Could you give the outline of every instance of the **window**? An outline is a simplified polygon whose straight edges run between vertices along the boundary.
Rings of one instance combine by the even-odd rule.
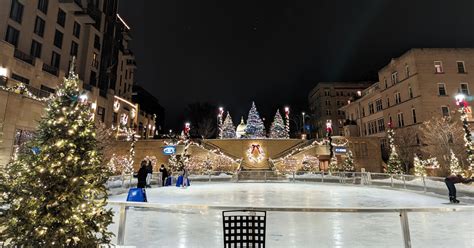
[[[32,40],[31,48],[30,51],[30,55],[36,57],[36,58],[40,58],[41,56],[42,44],[36,41],[37,40]]]
[[[76,38],[80,38],[81,25],[79,23],[75,22],[74,23],[73,30],[73,34]]]
[[[38,3],[38,10],[39,10],[45,14],[47,14],[48,5],[48,1],[50,0],[39,0]]]
[[[441,96],[446,96],[446,91],[445,84],[443,83],[438,83],[438,95]]]
[[[59,48],[62,48],[63,35],[60,31],[56,30],[55,32],[54,41],[54,45]]]
[[[119,80],[119,86],[122,86],[122,75],[120,75]]]
[[[413,124],[416,124],[417,123],[416,112],[415,108],[412,109],[412,114]]]
[[[443,73],[443,69],[442,62],[440,61],[434,61],[435,73]]]
[[[78,52],[78,44],[76,42],[72,41],[71,45],[70,54],[72,56],[77,56]]]
[[[409,66],[407,65],[405,65],[405,74],[406,78],[410,77],[410,73]]]
[[[392,127],[393,125],[393,121],[391,116],[389,116],[389,126]]]
[[[411,86],[409,86],[408,90],[410,100],[412,97],[413,99],[413,91]]]
[[[384,132],[385,130],[385,126],[384,119],[382,118],[377,120],[378,130],[380,132]]]
[[[22,19],[23,9],[24,6],[17,0],[12,0],[11,8],[10,13],[10,19],[11,19],[19,23],[21,23]]]
[[[390,107],[390,98],[387,97],[387,108]]]
[[[465,95],[469,95],[469,93],[468,84],[466,83],[460,83],[460,93],[461,93]]]
[[[442,106],[441,109],[443,118],[444,117],[448,117],[450,116],[449,112],[449,108],[446,106]]]
[[[402,127],[404,126],[404,122],[403,113],[398,113],[397,116],[398,123],[398,127]]]
[[[53,93],[54,95],[55,91],[54,89],[44,85],[41,85],[41,90],[51,93]]]
[[[326,106],[330,106],[331,104],[330,100],[325,100],[325,104]],[[125,78],[126,80],[128,77],[128,72],[126,69]]]
[[[341,104],[342,106],[341,101],[337,100],[336,103],[337,106],[341,106]]]
[[[94,68],[98,68],[99,62],[98,58],[98,54],[97,53],[93,53],[92,61],[92,65]]]
[[[465,70],[465,66],[464,61],[457,61],[458,74],[459,73],[463,73],[467,72]]]
[[[362,108],[362,117],[365,117],[365,108]]]
[[[396,92],[395,95],[395,102],[396,104],[400,104],[401,102],[401,97],[400,92]]]
[[[16,48],[18,45],[19,35],[19,31],[16,29],[8,25],[6,34],[5,38],[5,42],[6,41],[11,44],[15,46]]]
[[[103,122],[105,121],[105,108],[98,106],[97,110],[97,114],[99,118],[100,121]]]
[[[34,33],[41,37],[43,37],[44,33],[45,25],[45,21],[41,18],[40,17],[36,17],[36,19],[34,29]]]
[[[374,112],[374,104],[371,102],[368,104],[369,114],[373,114]]]
[[[383,110],[382,99],[377,99],[375,102],[376,107],[376,111],[378,112]]]
[[[25,84],[29,84],[30,80],[17,74],[13,73],[12,74],[11,78],[15,80]]]
[[[384,82],[385,88],[388,88],[388,85],[387,80],[388,79],[384,78]]]
[[[121,69],[119,70],[123,71],[123,59],[121,62]]]
[[[328,89],[327,89],[324,91],[325,95],[326,96],[330,96],[330,93]]]
[[[90,73],[90,77],[89,84],[95,86],[97,86],[97,79],[96,72],[92,71]]]
[[[59,68],[60,66],[60,55],[57,53],[53,51],[52,53],[51,62],[51,66],[56,67],[54,68]]]
[[[331,115],[331,110],[330,109],[326,109],[326,115]]]
[[[377,133],[377,125],[376,121],[371,121],[369,122],[368,123],[368,133],[369,135]]]
[[[391,76],[391,83],[394,84],[398,83],[398,72],[393,72]]]
[[[66,14],[63,10],[59,8],[58,11],[57,18],[57,22],[60,26],[64,27],[65,26],[66,18]]]
[[[94,42],[94,48],[97,48],[95,49],[100,50],[100,45],[101,47],[100,41],[100,37],[97,35],[95,35]]]

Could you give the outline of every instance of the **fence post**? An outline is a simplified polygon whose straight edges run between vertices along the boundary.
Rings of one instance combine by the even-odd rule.
[[[353,179],[353,184],[356,184],[356,173],[354,172],[352,173]]]
[[[400,213],[400,218],[403,236],[404,243],[404,247],[407,248],[411,248],[411,242],[409,226],[408,218],[406,210],[401,210]]]
[[[267,173],[268,172],[264,171],[264,175],[265,183],[267,182]]]
[[[392,189],[394,187],[393,178],[393,174],[390,174],[391,184]]]
[[[211,182],[211,171],[208,171],[209,178],[209,182]]]
[[[321,182],[323,183],[324,181],[324,172],[323,170],[321,174],[322,176]]]
[[[402,175],[404,187],[405,190],[406,188],[406,182],[405,175]]]
[[[117,245],[124,245],[125,232],[126,220],[126,212],[128,207],[124,205],[121,205],[120,208],[119,219],[119,223],[117,237]]]
[[[133,172],[130,174],[129,187],[127,188],[131,188],[132,187],[131,184],[132,186]]]
[[[295,173],[297,172],[293,171],[293,183],[295,183]]]
[[[427,191],[426,185],[425,176],[422,176],[422,178],[424,189],[425,194]]]

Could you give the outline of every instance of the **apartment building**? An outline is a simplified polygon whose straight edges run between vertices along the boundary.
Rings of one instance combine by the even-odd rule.
[[[131,39],[130,28],[117,12],[118,0],[4,0],[0,9],[0,84],[3,98],[0,102],[0,123],[3,123],[0,147],[0,160],[6,161],[11,154],[13,146],[23,139],[21,133],[28,134],[35,131],[37,121],[42,114],[37,112],[45,102],[40,100],[47,97],[54,92],[67,73],[73,56],[76,57],[76,70],[81,81],[81,87],[86,91],[89,101],[93,102],[96,120],[104,123],[109,127],[118,126],[119,122],[126,120],[126,125],[137,129],[140,122],[154,125],[155,116],[140,110],[138,104],[132,102],[132,90],[136,65],[134,57],[128,46]],[[26,87],[28,93],[11,91],[21,85]],[[142,134],[146,137],[152,137],[154,131],[150,130]],[[21,116],[12,116],[17,113],[26,113]],[[36,112],[28,115],[29,110]]]
[[[384,137],[388,122],[395,128],[413,128],[434,117],[451,116],[457,109],[455,95],[462,93],[467,96],[468,101],[472,100],[470,86],[474,81],[474,75],[470,72],[474,72],[474,48],[468,48],[456,49],[452,48],[417,48],[408,51],[398,58],[392,59],[389,64],[379,71],[379,82],[365,90],[362,97],[354,100],[339,110],[346,112],[346,124],[344,128],[349,136],[365,136]],[[413,135],[414,142],[421,143],[418,134],[414,130]],[[467,117],[472,120],[472,114],[470,110]]]
[[[355,96],[360,95],[363,90],[372,84],[369,82],[319,82],[309,94],[308,98],[311,122],[315,128],[315,133],[310,135],[319,138],[324,137],[326,132],[326,122],[332,121],[333,135],[344,135],[344,131],[343,127],[345,119],[345,115],[344,111],[340,110],[341,107],[347,104],[348,100]]]

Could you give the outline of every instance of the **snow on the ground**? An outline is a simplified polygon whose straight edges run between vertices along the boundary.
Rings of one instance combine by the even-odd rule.
[[[235,205],[237,209],[248,206],[265,207],[289,206],[294,207],[449,207],[453,205],[445,205],[447,199],[412,192],[366,187],[310,183],[217,183],[193,184],[188,188],[167,187],[147,189],[147,195],[150,202],[169,204]],[[267,212],[267,247],[402,247],[403,243],[399,217],[397,213],[319,213]],[[186,210],[166,209],[155,210],[139,208],[128,209],[126,228],[126,245],[134,245],[138,247],[223,247],[222,224],[222,211],[190,209]],[[408,213],[413,247],[474,247],[474,212],[431,213]],[[126,194],[110,196],[110,201],[125,201]],[[116,234],[118,227],[115,223],[109,229]],[[117,211],[113,221],[118,222]],[[114,211],[119,210],[114,206]]]

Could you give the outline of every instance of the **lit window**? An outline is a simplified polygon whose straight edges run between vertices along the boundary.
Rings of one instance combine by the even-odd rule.
[[[435,73],[441,73],[445,72],[443,70],[442,62],[440,61],[434,61]]]

